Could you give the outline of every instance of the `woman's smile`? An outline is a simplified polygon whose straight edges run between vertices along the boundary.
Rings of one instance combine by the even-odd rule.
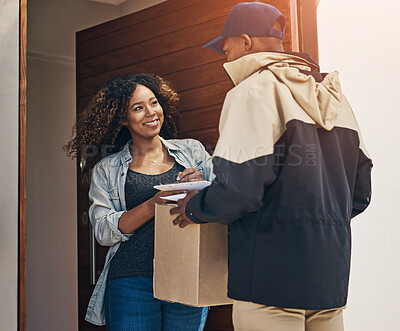
[[[156,119],[152,120],[153,121],[143,123],[143,125],[144,125],[148,127],[157,127],[159,125],[160,121],[159,119]]]

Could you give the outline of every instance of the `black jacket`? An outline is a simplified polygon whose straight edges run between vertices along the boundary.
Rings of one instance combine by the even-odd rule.
[[[371,193],[371,174],[372,163],[363,144],[357,123],[350,106],[341,91],[337,73],[321,75],[316,64],[300,54],[276,53],[255,53],[224,65],[236,86],[227,94],[220,120],[220,136],[213,158],[215,179],[211,186],[201,191],[188,202],[185,214],[195,222],[218,222],[229,225],[229,261],[228,296],[233,299],[280,307],[304,309],[325,309],[345,306],[347,298],[351,249],[351,218],[362,212],[369,205]]]

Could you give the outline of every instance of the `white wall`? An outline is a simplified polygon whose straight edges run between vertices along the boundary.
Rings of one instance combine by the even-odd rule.
[[[62,147],[70,138],[76,114],[75,75],[75,32],[144,8],[162,1],[130,0],[120,7],[83,0],[37,0],[28,2],[28,65],[27,112],[27,331],[73,331],[78,329],[77,266],[77,234],[76,175],[75,162],[68,159],[62,151]],[[8,174],[12,174],[11,163],[4,166]],[[16,246],[16,240],[12,236],[6,240]],[[0,254],[4,253],[1,249],[7,242],[0,240]],[[7,189],[7,199],[13,197]],[[0,317],[4,313],[0,304]],[[0,4],[4,3],[10,0],[0,0]],[[7,287],[8,291],[12,291],[14,287]],[[11,175],[7,180],[14,180]],[[0,18],[0,25],[4,22]],[[14,252],[8,259],[12,259]],[[6,128],[11,131],[13,127]],[[14,330],[7,328],[3,330]]]
[[[19,0],[0,0],[0,131],[1,135],[0,144],[0,153],[1,157],[0,166],[0,329],[5,330],[17,330],[17,305],[18,265],[18,147],[19,97]]]
[[[27,98],[27,331],[72,331],[78,329],[77,256],[77,231],[76,178],[75,163],[66,157],[61,146],[69,140],[76,113],[75,86],[75,31],[118,17],[120,12],[117,7],[79,0],[58,1],[42,0],[28,1],[28,75]]]
[[[400,2],[396,0],[381,2],[370,0],[322,0],[319,5],[318,14],[318,25],[320,62],[322,70],[339,69],[343,89],[351,103],[359,122],[367,148],[373,160],[373,195],[370,207],[353,221],[353,248],[351,280],[348,304],[345,314],[345,323],[347,331],[400,331],[400,217],[397,209],[400,205],[400,128],[399,83],[400,67],[397,63],[400,51]]]

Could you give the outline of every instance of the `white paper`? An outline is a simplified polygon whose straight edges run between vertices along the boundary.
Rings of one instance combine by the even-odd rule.
[[[181,190],[188,190],[186,191],[195,190],[201,190],[210,185],[211,185],[211,181],[208,181],[204,180],[202,181],[182,182],[173,183],[171,184],[159,185],[155,185],[154,188],[162,191]]]
[[[182,199],[186,197],[187,193],[182,193],[180,194],[170,195],[168,196],[161,197],[159,198],[167,200],[172,201],[176,201],[180,199]]]

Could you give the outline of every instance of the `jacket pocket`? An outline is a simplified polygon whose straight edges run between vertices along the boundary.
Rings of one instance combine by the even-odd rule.
[[[115,187],[108,191],[109,196],[111,201],[112,201],[113,206],[116,211],[121,211],[121,203],[118,190],[118,187]]]

